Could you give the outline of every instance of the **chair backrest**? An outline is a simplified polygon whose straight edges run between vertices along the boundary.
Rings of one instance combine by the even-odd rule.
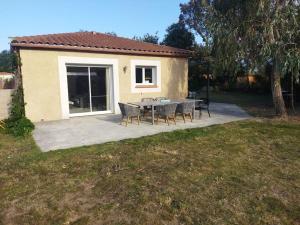
[[[193,101],[189,101],[187,102],[183,102],[179,104],[178,105],[176,110],[181,113],[192,113],[194,109],[195,105],[195,102]]]
[[[177,103],[170,103],[172,104],[168,104],[160,105],[156,107],[158,114],[166,116],[173,115],[175,114],[177,106]]]
[[[167,100],[167,98],[165,97],[157,97],[156,96],[155,101]]]
[[[152,98],[142,98],[141,101],[144,102],[150,102],[155,100]]]
[[[188,98],[190,98],[195,99],[197,94],[195,91],[189,91],[188,94]]]
[[[209,98],[201,98],[199,99],[203,100],[203,104],[209,105],[210,103],[210,102]]]
[[[118,105],[119,104],[120,109],[123,116],[136,116],[140,114],[140,109],[137,107],[127,104],[121,103],[119,101]]]
[[[188,97],[186,98],[195,99],[200,99],[201,97],[201,91],[199,90],[197,91],[189,91],[188,93]]]
[[[122,103],[119,102],[118,104],[121,111],[121,114],[124,116],[126,116],[126,112],[125,105],[126,104]]]

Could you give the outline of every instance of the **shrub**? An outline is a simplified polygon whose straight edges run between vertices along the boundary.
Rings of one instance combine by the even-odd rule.
[[[6,132],[14,136],[19,136],[23,137],[31,133],[31,132],[34,128],[34,124],[28,119],[26,118],[25,113],[25,105],[23,95],[23,90],[20,84],[19,86],[14,92],[12,96],[12,100],[10,109],[10,113],[9,117],[5,122],[5,128]]]
[[[24,116],[22,116],[16,120],[12,120],[8,119],[5,124],[6,130],[8,133],[14,135],[12,136],[21,137],[19,136],[23,137],[31,133],[34,128],[34,124],[28,119]]]

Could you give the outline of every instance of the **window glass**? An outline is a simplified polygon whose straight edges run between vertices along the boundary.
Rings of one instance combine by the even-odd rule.
[[[95,67],[91,67],[90,70],[90,79],[91,83],[90,85],[91,93],[92,111],[104,111],[108,110],[109,94],[108,90],[109,86],[107,82],[108,75],[107,72],[107,68]]]
[[[143,73],[142,68],[138,67],[136,69],[136,83],[143,83]]]
[[[77,67],[67,66],[67,75],[70,76],[88,76],[88,67]]]
[[[70,113],[79,113],[90,112],[90,108],[89,87],[89,78],[88,67],[75,67],[67,66],[67,75],[68,89],[69,103],[69,107]]]
[[[111,85],[109,71],[109,67],[104,67],[88,66],[84,67],[78,66],[67,66],[67,79],[68,85],[69,107],[69,111],[71,114],[104,111],[110,110],[111,93],[110,95]]]
[[[152,68],[145,68],[145,83],[153,83],[153,79]]]

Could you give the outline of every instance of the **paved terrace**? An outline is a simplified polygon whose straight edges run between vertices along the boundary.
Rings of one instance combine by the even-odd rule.
[[[250,118],[248,114],[238,106],[232,104],[216,103],[212,103],[210,108],[211,110],[211,117],[209,118],[206,111],[203,111],[201,118],[196,114],[196,118],[192,123],[187,119],[185,124],[179,116],[176,125],[171,122],[170,126],[169,126],[161,120],[158,125],[153,125],[148,121],[143,121],[139,126],[135,120],[133,125],[129,123],[127,127],[120,125],[120,115],[102,115],[81,117],[77,117],[66,120],[36,123],[36,128],[33,133],[33,136],[40,149],[45,152],[52,150],[62,149],[81,146],[97,144],[131,138],[136,138],[149,135],[152,135],[163,132],[167,132],[175,130],[208,126],[216,124],[222,124],[234,121],[242,120]]]

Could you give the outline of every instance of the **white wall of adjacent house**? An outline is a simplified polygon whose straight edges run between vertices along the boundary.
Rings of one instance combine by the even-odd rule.
[[[9,74],[1,74],[0,77],[1,81],[3,78],[3,80],[12,79],[15,77],[13,75],[8,73]]]
[[[0,89],[10,89],[14,88],[14,75],[10,73],[6,73],[0,72]]]
[[[14,89],[0,89],[0,120],[8,118],[9,114],[9,110],[11,101],[11,97],[13,90]]]

